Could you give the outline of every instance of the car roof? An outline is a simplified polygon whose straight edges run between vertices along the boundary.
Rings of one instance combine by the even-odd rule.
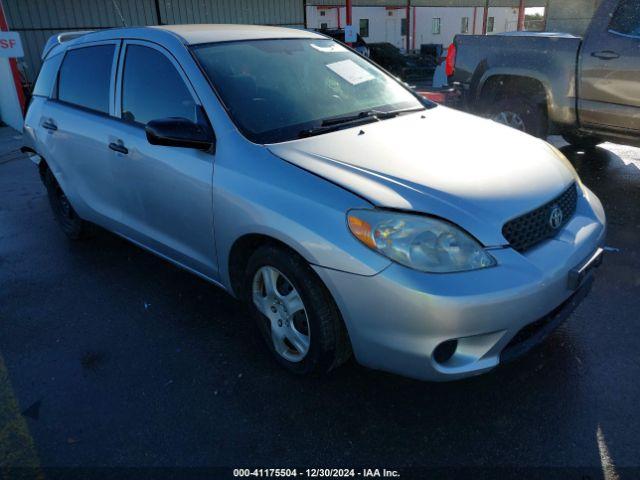
[[[289,28],[257,25],[223,24],[186,24],[184,25],[172,25],[116,28],[82,32],[65,32],[54,35],[48,40],[43,51],[42,58],[58,54],[73,46],[100,41],[127,39],[147,40],[154,42],[163,43],[167,46],[179,44],[191,45],[221,42],[249,40],[302,38],[315,39],[327,39],[325,35],[294,27]]]
[[[253,25],[225,24],[185,24],[183,25],[172,25],[154,26],[149,28],[166,30],[174,33],[184,39],[186,43],[191,44],[207,43],[240,40],[271,39],[294,38],[326,38],[316,33],[300,28],[294,28]]]

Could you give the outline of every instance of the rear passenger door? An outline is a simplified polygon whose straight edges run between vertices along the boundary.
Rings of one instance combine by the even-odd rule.
[[[115,229],[120,214],[119,209],[120,200],[109,150],[106,143],[106,132],[113,124],[115,71],[117,66],[117,53],[119,49],[119,41],[80,44],[68,49],[62,59],[53,93],[43,104],[37,120],[39,139],[42,153],[65,193],[80,216],[86,219]]]
[[[581,123],[585,126],[593,125],[602,128],[626,131],[631,130],[640,132],[640,0],[610,0],[602,5],[601,9],[595,17],[582,47],[580,70],[579,110]],[[605,15],[613,10],[613,16]]]
[[[131,40],[123,43],[118,72],[116,95],[116,115],[120,118],[118,130],[108,138],[108,143],[122,147],[111,152],[117,180],[123,189],[122,206],[122,221],[128,237],[179,263],[213,278],[218,277],[213,232],[212,178],[213,172],[213,154],[195,149],[151,145],[146,138],[145,127],[148,121],[171,117],[179,117],[194,121],[205,121],[199,99],[179,64],[167,50],[153,43]]]

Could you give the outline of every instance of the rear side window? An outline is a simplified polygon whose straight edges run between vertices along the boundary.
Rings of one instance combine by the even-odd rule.
[[[122,118],[127,121],[145,124],[152,120],[174,117],[184,118],[196,122],[196,105],[181,76],[168,58],[156,49],[137,45],[127,46],[123,76],[122,97]]]
[[[32,95],[36,96],[49,97],[52,92],[63,55],[60,54],[46,59],[42,65],[33,90]]]
[[[98,46],[84,47],[68,51],[62,63],[60,70],[58,84],[58,99],[68,103],[103,113],[109,113],[110,82],[115,45],[100,45]]]
[[[628,35],[640,38],[640,2],[637,0],[621,0],[614,14],[610,25],[610,29],[617,33]]]

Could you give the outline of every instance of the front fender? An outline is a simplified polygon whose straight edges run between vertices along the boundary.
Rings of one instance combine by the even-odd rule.
[[[291,247],[311,264],[360,275],[374,275],[390,265],[389,260],[365,247],[350,234],[346,222],[346,212],[352,208],[371,208],[370,203],[346,190],[273,155],[266,148],[245,142],[235,142],[234,148],[240,150],[232,154],[233,147],[227,142],[217,151],[214,178],[214,225],[221,283],[231,290],[229,270],[229,256],[235,241],[246,235],[257,234],[271,237]]]

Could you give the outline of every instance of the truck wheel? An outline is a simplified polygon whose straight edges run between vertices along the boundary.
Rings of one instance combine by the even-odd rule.
[[[63,191],[54,176],[49,169],[45,167],[41,172],[44,184],[47,190],[49,201],[55,217],[67,237],[72,240],[80,240],[91,236],[93,230],[91,224],[81,219],[77,214]]]
[[[596,137],[587,135],[581,135],[572,133],[562,135],[564,140],[571,145],[578,148],[589,149],[594,148],[603,142],[602,140]]]
[[[249,259],[243,282],[243,292],[269,348],[279,363],[293,373],[305,375],[326,373],[343,363],[349,358],[351,351],[346,330],[337,307],[332,297],[315,273],[303,259],[294,253],[278,246],[265,245],[258,248]]]
[[[527,98],[522,96],[513,96],[515,97],[504,98],[489,107],[489,118],[495,121],[540,138],[546,138],[548,130],[546,112],[544,106],[533,102]]]

